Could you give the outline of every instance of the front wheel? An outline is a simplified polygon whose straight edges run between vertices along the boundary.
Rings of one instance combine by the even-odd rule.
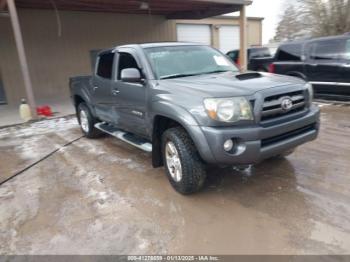
[[[174,189],[178,192],[185,195],[197,192],[203,187],[206,177],[206,167],[199,155],[197,150],[193,142],[185,130],[179,126],[175,128],[172,128],[165,131],[162,137],[162,147],[163,159],[165,163],[166,173],[169,180]]]

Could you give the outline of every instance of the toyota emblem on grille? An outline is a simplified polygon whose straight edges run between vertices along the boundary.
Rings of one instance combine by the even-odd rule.
[[[293,106],[293,102],[291,98],[289,97],[284,97],[281,102],[281,107],[283,111],[287,111],[291,110]]]

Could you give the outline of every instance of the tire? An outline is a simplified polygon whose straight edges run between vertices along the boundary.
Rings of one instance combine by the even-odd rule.
[[[180,127],[175,127],[165,131],[162,136],[162,153],[167,176],[173,188],[178,192],[184,195],[192,194],[199,191],[203,187],[206,177],[206,166],[200,157],[196,148],[192,140],[184,129]],[[176,172],[179,168],[176,169],[175,166],[179,167],[180,164],[181,178],[178,172]],[[171,156],[175,147],[177,157]]]
[[[88,107],[85,103],[80,103],[78,106],[77,111],[78,121],[80,125],[82,131],[84,135],[88,138],[96,138],[100,136],[101,136],[102,132],[100,130],[96,129],[94,125],[98,122],[96,118],[91,114],[91,112]]]

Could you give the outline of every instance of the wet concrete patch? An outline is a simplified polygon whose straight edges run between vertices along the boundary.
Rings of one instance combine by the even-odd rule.
[[[344,125],[349,125],[350,107],[322,106],[322,127],[319,139],[297,149],[294,154],[285,159],[270,160],[243,171],[230,168],[209,168],[209,176],[204,190],[197,194],[185,197],[176,193],[169,184],[162,168],[152,169],[150,155],[108,136],[95,140],[82,139],[66,148],[59,150],[56,154],[0,187],[0,253],[5,254],[132,254],[160,253],[185,254],[201,253],[212,254],[345,254],[350,252],[350,192],[349,188],[350,152],[350,134],[344,131]],[[18,168],[24,166],[48,151],[80,135],[80,130],[73,120],[61,120],[56,127],[68,121],[67,128],[56,128],[51,122],[45,129],[42,125],[39,134],[17,129],[22,135],[12,135],[17,130],[1,130],[0,135],[1,174],[9,174]]]

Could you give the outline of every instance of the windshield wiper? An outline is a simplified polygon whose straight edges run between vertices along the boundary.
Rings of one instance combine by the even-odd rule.
[[[168,75],[160,77],[161,80],[166,79],[178,78],[182,77],[195,76],[200,75],[211,74],[218,73],[231,72],[231,70],[214,70],[216,71],[212,71],[200,73],[184,74],[176,74]]]
[[[214,70],[216,71],[205,72],[200,74],[209,74],[220,73],[229,72],[233,72],[230,70]]]
[[[171,74],[173,75],[168,75],[160,77],[161,80],[166,79],[178,78],[183,77],[194,76],[199,74]]]

